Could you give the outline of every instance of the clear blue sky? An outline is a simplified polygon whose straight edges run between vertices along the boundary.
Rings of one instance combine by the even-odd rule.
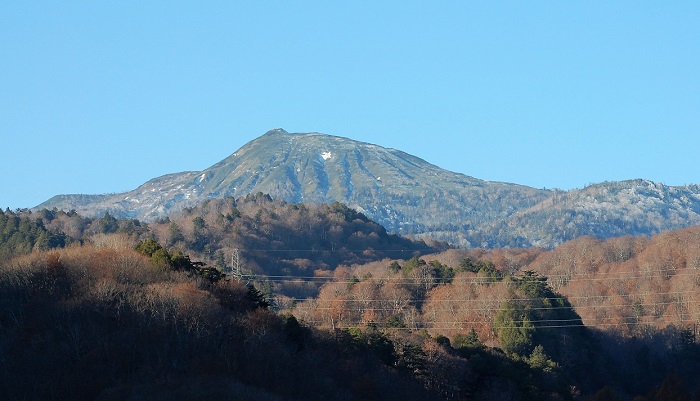
[[[444,168],[487,180],[514,182],[535,187],[571,189],[602,181],[645,178],[676,186],[700,181],[700,2],[449,1],[439,2],[395,1],[192,1],[5,1],[0,3],[0,70],[1,208],[32,207],[56,194],[120,192],[133,189],[149,179],[168,173],[207,168],[268,130],[279,127],[291,132],[322,132],[403,150]]]

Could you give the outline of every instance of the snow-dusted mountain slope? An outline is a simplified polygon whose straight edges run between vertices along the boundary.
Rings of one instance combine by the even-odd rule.
[[[109,195],[59,195],[36,207],[72,210],[91,216],[101,216],[106,212],[118,216],[150,221],[196,205],[207,199],[231,196],[237,198],[252,193],[262,192],[289,202],[342,202],[362,212],[392,232],[430,236],[464,246],[552,246],[579,235],[611,236],[629,233],[646,234],[700,223],[700,190],[699,186],[669,187],[642,180],[600,184],[571,192],[542,190],[514,184],[486,181],[442,169],[419,158],[397,150],[319,133],[290,133],[277,128],[250,142],[225,159],[203,171],[176,173],[150,180],[133,191]]]

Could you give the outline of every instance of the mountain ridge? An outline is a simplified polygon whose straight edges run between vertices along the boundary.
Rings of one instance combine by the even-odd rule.
[[[529,238],[532,245],[543,245],[550,248],[549,243],[561,244],[552,237],[557,228],[571,232],[567,239],[571,239],[586,235],[602,238],[608,238],[626,235],[650,235],[671,229],[688,227],[700,223],[700,185],[670,186],[643,179],[634,179],[621,181],[593,184],[583,188],[559,193],[533,207],[519,211],[485,231],[494,237],[496,232],[517,233],[525,238]]]
[[[700,186],[671,187],[645,180],[608,182],[568,191],[534,188],[519,184],[482,180],[460,173],[445,170],[418,157],[396,149],[320,133],[290,133],[278,127],[247,143],[227,157],[204,170],[167,174],[148,181],[132,191],[105,195],[58,195],[41,204],[37,208],[73,209],[87,216],[100,216],[107,212],[115,216],[152,221],[194,206],[206,200],[231,196],[235,198],[259,191],[291,203],[330,203],[339,201],[365,214],[392,232],[444,240],[463,247],[512,247],[535,246],[551,247],[581,235],[613,236],[630,233],[649,234],[700,223]],[[633,211],[634,218],[624,216],[625,211]],[[654,224],[642,223],[650,217]]]

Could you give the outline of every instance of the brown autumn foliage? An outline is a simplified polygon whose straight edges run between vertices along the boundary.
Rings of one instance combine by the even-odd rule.
[[[358,397],[380,397],[385,379],[395,373],[380,369],[348,383],[333,377],[337,386],[304,382],[282,368],[294,366],[299,375],[327,371],[336,349],[310,334],[291,340],[285,321],[247,299],[247,288],[229,283],[212,284],[181,272],[164,271],[131,250],[139,239],[153,235],[173,248],[201,247],[197,254],[216,264],[216,254],[238,248],[246,250],[246,269],[281,276],[272,282],[275,291],[290,290],[291,296],[281,298],[301,321],[332,330],[336,334],[357,327],[385,327],[396,336],[423,331],[432,338],[466,336],[473,330],[480,341],[489,346],[500,346],[492,322],[513,288],[512,280],[496,280],[484,272],[456,271],[462,260],[488,261],[503,276],[533,269],[546,277],[555,291],[566,296],[587,326],[599,331],[600,353],[613,356],[609,366],[622,366],[634,374],[611,377],[636,390],[658,382],[695,338],[699,302],[700,228],[685,229],[649,237],[625,237],[603,240],[586,237],[571,241],[549,252],[542,249],[450,250],[421,257],[424,262],[404,271],[392,269],[392,261],[405,266],[410,258],[426,251],[425,244],[399,241],[341,205],[288,205],[253,195],[250,199],[213,201],[170,220],[144,227],[132,221],[91,220],[60,212],[46,218],[48,227],[75,231],[87,245],[18,257],[0,269],[0,330],[0,356],[4,356],[3,386],[23,398],[45,398],[55,393],[76,398],[122,399],[128,395],[169,394],[169,398],[193,398],[202,384],[223,379],[222,392],[212,391],[211,397],[242,393],[239,398],[292,399],[308,390],[330,395],[340,387]],[[422,363],[444,376],[446,382],[406,362],[407,371],[423,372],[407,381],[421,387],[448,393],[458,379],[445,374],[453,367],[473,381],[472,365],[453,357],[454,350],[429,341],[417,348]],[[496,376],[474,393],[495,395],[517,381]],[[341,376],[365,365],[353,360],[327,374]],[[308,340],[314,344],[314,356],[293,354],[290,349],[311,349]],[[88,387],[77,385],[88,374],[96,378]],[[309,297],[318,283],[328,282],[315,298]],[[54,372],[55,366],[71,366],[68,372]],[[403,249],[402,259],[393,259],[398,246]],[[574,348],[580,345],[567,338],[560,339]],[[445,268],[453,268],[454,275],[446,279]],[[660,373],[651,372],[643,366],[657,366]],[[271,372],[275,380],[260,379]],[[12,383],[27,384],[19,391]]]
[[[700,317],[700,226],[660,234],[650,237],[625,237],[603,240],[586,237],[571,241],[549,252],[541,254],[528,268],[547,276],[555,289],[568,297],[587,326],[624,333],[628,335],[640,335],[651,330],[659,330],[671,325],[690,328],[696,334]]]
[[[697,334],[700,317],[700,226],[660,234],[650,237],[622,237],[605,240],[583,237],[566,243],[550,251],[539,249],[458,250],[454,249],[422,257],[427,267],[436,262],[457,269],[463,259],[489,261],[504,275],[530,270],[545,276],[552,289],[565,296],[588,327],[630,336],[637,336],[661,330],[669,326],[686,328]],[[458,271],[448,283],[440,282],[433,272],[419,278],[415,270],[409,275],[388,268],[394,260],[386,260],[336,269],[331,283],[322,288],[317,298],[298,303],[296,312],[300,318],[327,327],[362,325],[374,322],[384,324],[390,319],[410,328],[426,328],[433,334],[449,335],[466,334],[473,328],[485,344],[496,345],[492,324],[494,316],[507,296],[510,286],[508,281],[491,280],[476,272]],[[402,266],[407,260],[395,260]]]
[[[85,218],[72,211],[49,210],[8,212],[0,212],[0,217],[13,223],[7,229],[12,238],[0,244],[0,256],[5,259],[37,250],[60,247],[65,243],[83,243],[93,241],[99,237],[116,233],[128,235],[135,242],[149,238],[155,239],[171,251],[181,251],[211,266],[224,270],[239,269],[243,274],[260,276],[297,277],[296,280],[270,280],[264,285],[275,288],[275,293],[282,296],[303,297],[317,294],[318,286],[308,277],[327,276],[338,266],[360,264],[391,257],[407,258],[445,248],[445,244],[409,239],[389,233],[382,227],[361,214],[341,204],[289,204],[259,193],[237,199],[229,198],[211,200],[172,216],[147,224],[131,219],[118,220],[107,213],[101,218]],[[39,238],[35,231],[50,233],[56,238],[45,235]],[[52,245],[58,238],[62,244]]]
[[[435,399],[437,393],[409,374],[400,374],[386,365],[374,362],[371,352],[359,350],[356,354],[341,354],[342,343],[298,325],[292,318],[281,317],[262,307],[244,284],[234,281],[211,282],[185,272],[168,270],[152,264],[148,258],[132,250],[128,236],[101,237],[92,244],[48,252],[37,252],[1,263],[0,271],[0,393],[5,400],[34,399],[108,400],[127,399],[182,400],[186,399],[299,400],[362,399],[362,387],[369,385],[378,399]],[[367,375],[364,386],[347,369],[360,364]]]
[[[682,368],[685,381],[700,374],[697,346],[698,324],[700,320],[700,226],[665,233],[650,237],[623,237],[604,240],[587,237],[568,242],[553,250],[451,250],[421,257],[424,264],[407,272],[403,269],[413,261],[388,259],[378,262],[335,269],[332,281],[324,285],[315,299],[299,300],[292,312],[301,320],[326,328],[363,327],[379,326],[389,330],[410,331],[423,330],[434,338],[445,336],[455,339],[475,334],[484,345],[496,347],[501,346],[493,321],[508,299],[525,297],[521,292],[514,295],[515,282],[506,275],[521,277],[523,271],[532,270],[546,277],[551,288],[566,298],[586,327],[586,331],[567,332],[580,326],[581,320],[546,320],[534,323],[561,327],[533,335],[554,346],[555,364],[560,369],[574,369],[566,375],[577,375],[578,385],[590,389],[608,380],[619,394],[630,397],[653,391],[672,370]],[[481,272],[459,271],[458,266],[466,258],[491,262],[504,279],[497,279]],[[456,272],[450,280],[443,280],[437,270],[442,263]],[[429,275],[415,274],[421,269]]]
[[[330,204],[289,204],[259,193],[238,199],[228,198],[210,200],[195,208],[188,209],[163,221],[150,224],[149,227],[158,241],[173,248],[182,249],[208,264],[228,269],[235,264],[232,259],[237,252],[242,262],[240,267],[244,273],[267,276],[297,277],[299,280],[282,280],[273,283],[278,294],[296,297],[314,296],[319,287],[307,278],[319,275],[326,275],[341,265],[347,266],[367,263],[385,258],[407,258],[445,248],[444,244],[428,244],[387,233],[384,228],[357,212],[339,203]]]
[[[228,288],[223,284],[213,285],[180,273],[157,270],[132,250],[137,240],[153,235],[173,248],[200,247],[196,254],[214,264],[218,254],[237,248],[244,250],[246,267],[255,272],[284,276],[271,281],[276,293],[287,292],[292,295],[279,298],[299,319],[322,328],[335,329],[382,326],[402,332],[423,330],[434,338],[444,335],[454,338],[474,332],[486,346],[500,346],[492,322],[512,290],[512,282],[495,280],[480,272],[458,271],[447,281],[434,271],[441,265],[456,269],[465,258],[490,262],[503,275],[533,270],[545,276],[554,290],[567,297],[587,326],[600,332],[601,348],[633,373],[627,388],[639,388],[658,381],[658,377],[640,367],[640,358],[666,372],[671,360],[663,355],[682,350],[697,337],[697,324],[700,320],[700,227],[690,228],[647,237],[623,237],[606,240],[584,237],[566,243],[549,252],[542,249],[449,250],[421,257],[425,263],[405,272],[391,270],[392,261],[405,265],[409,258],[427,250],[424,244],[398,241],[370,222],[341,205],[290,205],[253,195],[247,199],[213,201],[171,219],[145,226],[133,221],[114,221],[110,218],[84,219],[72,213],[42,211],[35,214],[51,229],[66,232],[91,245],[25,256],[13,260],[4,271],[2,329],[18,322],[33,324],[26,332],[48,330],[48,334],[30,336],[29,344],[46,344],[43,349],[57,349],[77,357],[85,347],[86,332],[97,333],[82,323],[60,323],[49,329],[38,323],[42,318],[24,319],[40,312],[51,314],[49,321],[80,320],[74,316],[102,316],[104,309],[117,316],[117,330],[123,322],[138,323],[151,330],[165,332],[164,327],[175,326],[184,337],[207,338],[222,312],[244,314],[248,320],[235,320],[245,338],[271,352],[288,352],[265,343],[267,336],[283,330],[278,319],[266,312],[248,313],[244,288]],[[16,301],[17,282],[40,288],[45,295]],[[366,377],[355,386],[373,394],[374,388]],[[236,381],[233,387],[257,388],[254,381]],[[21,373],[10,365],[5,370],[11,378]],[[314,299],[316,284],[329,281]],[[0,341],[9,350],[12,335]],[[229,357],[239,351],[221,348]],[[401,259],[394,259],[397,248],[402,248]],[[275,367],[263,364],[260,373]],[[17,275],[18,271],[33,272],[28,276]],[[230,365],[230,359],[213,365]],[[132,342],[136,337],[125,335]]]
[[[474,329],[485,344],[495,346],[497,342],[492,326],[493,319],[508,295],[509,287],[507,283],[496,280],[482,273],[463,271],[458,272],[446,282],[433,268],[437,265],[449,266],[457,270],[463,259],[489,261],[500,273],[516,272],[536,258],[544,250],[538,249],[476,250],[463,250],[451,249],[443,252],[422,257],[426,264],[408,272],[390,269],[391,263],[407,266],[408,261],[387,259],[362,265],[340,266],[334,271],[330,281],[322,287],[317,297],[306,299],[297,299],[292,312],[300,319],[323,328],[363,327],[372,324],[387,325],[413,330],[426,329],[431,335],[446,335],[450,337],[467,334]]]
[[[301,300],[293,309],[293,313],[299,318],[316,326],[331,329],[364,326],[372,323],[385,322],[393,318],[398,322],[404,323],[414,321],[417,314],[410,289],[405,286],[405,280],[401,277],[387,269],[388,259],[354,268],[340,266],[333,272],[332,281],[322,286],[319,295],[314,299]]]

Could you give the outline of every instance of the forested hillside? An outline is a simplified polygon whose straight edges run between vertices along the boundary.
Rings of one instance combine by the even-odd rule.
[[[610,327],[632,336],[644,336],[649,330],[662,329],[670,325],[690,328],[697,334],[700,317],[700,227],[696,227],[668,232],[651,237],[636,237],[628,236],[605,240],[588,237],[577,239],[541,255],[529,267],[548,277],[552,285],[575,303],[587,326]]]
[[[181,213],[147,224],[134,219],[117,219],[108,213],[100,218],[86,218],[72,211],[67,213],[59,210],[4,212],[0,217],[8,222],[4,235],[15,239],[0,243],[0,252],[7,257],[28,253],[34,249],[41,250],[64,246],[70,243],[93,242],[108,234],[126,234],[137,240],[155,238],[168,249],[182,251],[207,264],[229,273],[235,268],[248,277],[261,276],[267,277],[284,276],[300,277],[294,282],[278,282],[276,292],[293,296],[313,295],[319,290],[315,280],[303,280],[304,276],[321,279],[332,276],[332,270],[341,265],[361,264],[384,258],[404,259],[446,248],[446,244],[435,241],[412,240],[387,232],[384,228],[363,215],[337,202],[330,205],[302,204],[290,204],[260,193],[237,199],[229,198],[210,200],[199,206],[185,209]],[[37,229],[46,234],[40,236]]]
[[[3,263],[0,269],[0,392],[3,400],[44,400],[48,399],[101,400],[145,399],[154,400],[361,400],[365,399],[410,400],[440,399],[437,389],[425,384],[430,381],[388,359],[348,334],[319,332],[299,325],[293,317],[278,316],[267,309],[258,291],[234,280],[213,282],[184,272],[163,268],[132,249],[132,244],[123,237],[111,237],[103,246],[86,245],[53,252],[37,252]],[[425,376],[431,368],[440,365],[426,360]],[[387,342],[389,358],[393,358],[391,345]]]
[[[699,268],[700,226],[650,237],[624,237],[606,240],[584,238],[567,243],[551,251],[539,249],[453,250],[403,261],[389,260],[336,270],[334,281],[323,286],[317,298],[297,301],[292,311],[302,321],[330,329],[379,326],[389,330],[424,331],[434,337],[445,336],[455,344],[479,342],[485,346],[500,348],[513,360],[546,366],[588,395],[604,387],[625,399],[636,395],[651,394],[675,370],[681,379],[693,384],[700,375],[700,349],[697,344],[700,273]]]
[[[393,234],[388,234],[384,228],[363,215],[337,202],[329,205],[301,204],[290,204],[260,193],[235,200],[231,198],[210,200],[195,208],[189,208],[180,213],[148,225],[157,240],[169,247],[186,250],[199,258],[217,266],[226,271],[237,269],[249,278],[264,277],[266,288],[274,284],[276,293],[292,296],[315,295],[318,289],[317,283],[332,275],[334,270],[341,265],[349,266],[387,258],[404,259],[446,248],[446,244],[412,240]],[[281,277],[294,277],[294,280],[276,280]]]
[[[237,198],[216,199],[148,225],[132,219],[88,218],[56,210],[1,212],[3,241],[0,245],[0,354],[3,370],[0,394],[10,394],[9,399],[122,399],[126,398],[201,399],[464,399],[569,400],[608,399],[663,400],[700,394],[695,378],[700,376],[700,350],[697,339],[700,268],[700,227],[668,232],[651,237],[581,238],[548,251],[542,248],[480,249],[445,249],[443,244],[410,240],[390,234],[363,215],[339,203],[328,205],[289,204],[261,194]],[[89,374],[91,384],[81,384]]]

